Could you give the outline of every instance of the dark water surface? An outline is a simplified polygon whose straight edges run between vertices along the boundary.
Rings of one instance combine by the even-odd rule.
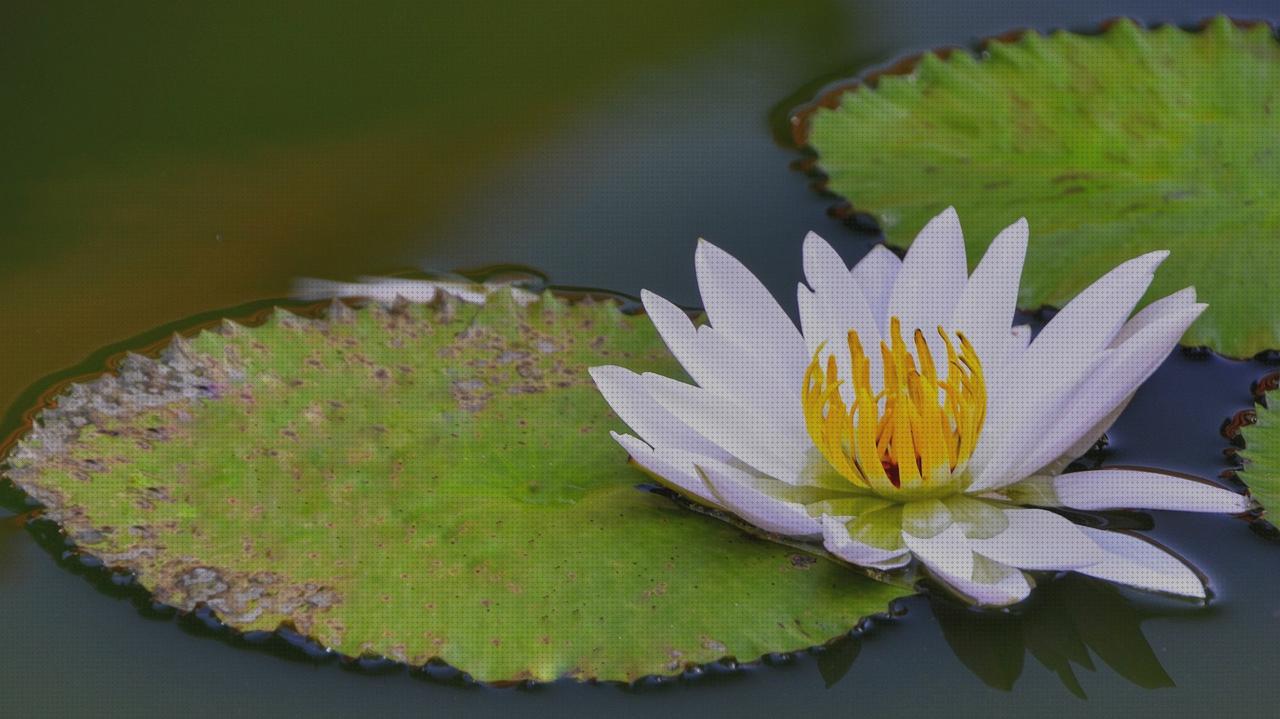
[[[602,287],[633,294],[645,287],[695,305],[693,239],[703,235],[740,256],[790,305],[800,273],[799,240],[816,229],[853,261],[875,240],[826,216],[829,203],[787,166],[797,157],[782,133],[787,112],[824,83],[932,46],[961,44],[1015,27],[1086,27],[1115,14],[1187,24],[1221,10],[1240,17],[1280,18],[1273,2],[953,3],[881,2],[747,2],[555,3],[557,9],[404,2],[376,9],[315,2],[268,10],[5,7],[0,12],[0,259],[0,405],[13,406],[2,432],[11,432],[50,372],[101,367],[100,349],[205,313],[287,295],[295,275],[342,277],[415,267],[445,269],[509,262],[536,266],[560,284]],[[878,622],[864,638],[767,666],[638,688],[560,684],[530,689],[489,689],[429,681],[401,671],[380,674],[307,658],[278,639],[252,646],[187,619],[138,609],[139,593],[66,559],[49,527],[22,527],[20,498],[9,488],[0,511],[0,713],[7,716],[446,715],[591,715],[874,716],[903,712],[945,715],[1265,713],[1280,697],[1274,674],[1280,660],[1280,546],[1236,519],[1165,513],[1115,515],[1116,525],[1145,527],[1205,569],[1216,597],[1206,610],[1073,578],[1049,585],[1014,616],[980,615],[918,596],[905,602],[903,616]],[[1250,402],[1249,384],[1269,366],[1174,353],[1116,425],[1105,462],[1153,465],[1213,478],[1226,468],[1219,425]]]

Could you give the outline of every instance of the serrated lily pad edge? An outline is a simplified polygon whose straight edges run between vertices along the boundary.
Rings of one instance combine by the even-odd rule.
[[[787,116],[791,139],[795,149],[801,151],[809,161],[816,157],[816,152],[808,142],[811,116],[821,109],[834,109],[839,106],[844,95],[864,86],[874,89],[882,77],[911,75],[926,56],[933,55],[944,61],[957,52],[968,52],[977,59],[993,45],[1018,42],[1028,33],[1047,35],[1057,32],[1066,32],[1077,35],[1090,36],[1103,34],[1119,23],[1126,22],[1145,32],[1171,26],[1189,32],[1203,32],[1220,17],[1240,29],[1265,26],[1276,32],[1276,25],[1265,19],[1238,18],[1226,15],[1213,15],[1194,23],[1147,23],[1129,16],[1117,16],[1089,26],[1069,28],[1059,27],[1043,30],[1034,28],[1020,27],[996,34],[980,37],[966,45],[944,45],[899,57],[882,64],[872,66],[848,77],[839,78],[820,87],[812,98],[791,109]],[[825,190],[826,176],[807,161],[797,168],[817,181],[816,189]]]
[[[1257,446],[1258,425],[1265,422],[1266,426],[1280,425],[1280,371],[1273,371],[1256,380],[1251,388],[1254,401],[1254,406],[1237,412],[1222,426],[1222,434],[1232,445],[1225,451],[1236,466],[1223,474],[1241,484],[1255,500],[1259,508],[1249,515],[1256,527],[1260,527],[1262,532],[1276,539],[1280,539],[1280,474],[1270,480],[1270,488],[1259,482],[1250,483],[1251,447],[1250,435],[1254,435],[1253,446]]]
[[[1023,27],[979,38],[968,45],[945,45],[897,58],[887,63],[870,67],[850,77],[838,79],[821,87],[811,99],[793,108],[787,115],[793,148],[802,156],[791,167],[808,178],[812,191],[832,200],[827,213],[855,231],[874,231],[884,245],[900,255],[905,249],[886,243],[881,226],[882,219],[874,211],[861,209],[849,198],[843,198],[829,189],[830,177],[818,167],[818,153],[809,143],[810,120],[820,109],[834,109],[839,106],[844,95],[864,86],[874,89],[881,78],[911,75],[926,56],[932,55],[945,62],[955,52],[969,53],[978,59],[993,44],[1016,43],[1029,33],[1051,34],[1058,31],[1087,36],[1104,34],[1118,23],[1127,22],[1145,31],[1172,26],[1188,32],[1204,32],[1216,21],[1224,20],[1241,29],[1263,26],[1268,27],[1275,36],[1280,32],[1275,24],[1267,20],[1214,15],[1193,23],[1146,23],[1136,18],[1121,15],[1084,28],[1055,28],[1045,31]],[[1182,348],[1232,359],[1239,359],[1205,346],[1188,346],[1179,344]],[[1265,348],[1256,353],[1254,357],[1269,358],[1280,352],[1280,348]],[[1048,305],[1018,309],[1029,313],[1059,309]]]
[[[300,325],[353,318],[355,311],[374,305],[394,314],[410,304],[400,298],[391,306],[335,299],[327,303],[284,306],[276,305],[233,319],[225,317],[217,324],[202,323],[190,330],[176,331],[158,353],[141,354],[130,349],[110,356],[95,371],[57,382],[40,394],[41,404],[27,412],[28,420],[12,434],[0,461],[0,479],[39,505],[30,510],[29,524],[47,527],[64,538],[62,562],[72,562],[85,570],[94,585],[128,586],[136,589],[135,603],[142,609],[171,610],[181,617],[194,617],[205,626],[243,647],[260,647],[267,636],[285,642],[309,661],[338,660],[342,665],[383,675],[388,671],[408,671],[440,683],[493,686],[530,686],[564,682],[632,686],[661,684],[713,674],[723,674],[772,663],[778,658],[823,651],[827,645],[865,636],[875,624],[903,615],[902,602],[918,592],[890,601],[885,610],[864,616],[850,630],[807,648],[765,654],[745,660],[730,656],[703,663],[687,662],[678,672],[640,676],[631,681],[564,676],[547,682],[529,679],[482,681],[436,657],[419,666],[379,654],[366,653],[353,656],[323,645],[284,620],[272,631],[243,631],[222,620],[217,611],[200,600],[177,605],[160,599],[140,581],[136,556],[95,551],[96,529],[81,515],[65,507],[58,493],[22,484],[23,471],[12,467],[9,460],[23,439],[38,438],[43,446],[27,459],[54,455],[79,433],[75,412],[67,411],[57,402],[76,390],[90,397],[101,397],[125,387],[125,396],[115,398],[127,412],[180,400],[216,396],[191,373],[200,366],[201,356],[193,350],[188,335],[210,330],[228,336],[272,321]],[[563,301],[610,301],[629,312],[642,312],[624,297],[573,291],[547,291]],[[729,515],[685,504],[672,496],[674,502],[732,525],[747,533],[769,540],[768,536]],[[119,381],[128,372],[167,382],[161,393],[138,391],[137,385]],[[471,303],[443,293],[429,304],[449,314]],[[812,554],[828,554],[820,547],[781,542]],[[916,576],[888,584],[914,586]],[[877,572],[862,572],[874,580],[885,581]],[[325,587],[313,588],[322,602]],[[653,491],[669,496],[660,486]]]

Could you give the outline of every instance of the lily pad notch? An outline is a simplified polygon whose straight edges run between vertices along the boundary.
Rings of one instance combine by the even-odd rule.
[[[548,293],[530,303],[503,290],[479,307],[443,297],[429,305],[333,307],[325,318],[312,319],[279,310],[259,328],[232,324],[172,343],[157,360],[132,354],[112,373],[72,386],[41,414],[8,456],[7,476],[36,500],[83,552],[134,576],[158,601],[187,611],[206,606],[232,629],[247,632],[289,627],[344,656],[386,656],[415,667],[439,659],[481,681],[618,680],[673,674],[728,657],[747,662],[766,654],[800,650],[843,635],[911,590],[874,581],[833,561],[752,536],[724,522],[689,511],[659,494],[636,488],[647,480],[607,434],[622,427],[591,383],[585,367],[615,360],[648,371],[681,372],[646,319],[625,315],[614,302],[566,302]]]

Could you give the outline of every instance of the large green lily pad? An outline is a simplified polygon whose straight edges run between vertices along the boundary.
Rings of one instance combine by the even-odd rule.
[[[1188,345],[1205,345],[1234,357],[1280,347],[1280,313],[1258,311],[1259,299],[1280,295],[1280,273],[1259,271],[1280,241],[1280,45],[1266,25],[1239,27],[1219,17],[1196,33],[1169,26],[1144,31],[1125,19],[1098,35],[1028,32],[1015,39],[990,41],[980,58],[964,51],[924,54],[906,75],[886,75],[827,98],[802,120],[800,138],[814,149],[831,190],[878,219],[891,246],[906,247],[930,218],[954,204],[964,225],[970,263],[975,263],[997,232],[1023,215],[1030,221],[1031,237],[1020,297],[1022,307],[1059,306],[1121,261],[1158,248],[1172,251],[1148,294],[1149,300],[1193,284],[1210,307],[1182,340]]]
[[[1240,431],[1246,446],[1239,454],[1245,461],[1245,465],[1236,476],[1247,485],[1250,493],[1266,511],[1266,518],[1274,524],[1280,525],[1275,513],[1280,510],[1280,390],[1267,393],[1265,403],[1256,406],[1256,423],[1242,427]]]
[[[727,523],[692,511],[636,486],[646,480],[607,434],[621,426],[594,389],[585,367],[610,362],[671,374],[680,371],[645,318],[625,316],[613,302],[568,304],[548,294],[525,309],[502,292],[483,307],[453,304],[350,311],[338,304],[327,319],[305,319],[283,311],[257,329],[233,325],[174,343],[158,362],[132,355],[113,373],[72,389],[43,414],[10,456],[9,477],[41,502],[81,548],[112,566],[132,570],[158,600],[186,610],[204,604],[237,630],[270,630],[284,623],[347,655],[385,655],[416,666],[438,657],[482,680],[581,678],[629,680],[731,656],[746,662],[768,652],[797,650],[842,634],[908,591],[877,582],[821,557],[750,535]]]

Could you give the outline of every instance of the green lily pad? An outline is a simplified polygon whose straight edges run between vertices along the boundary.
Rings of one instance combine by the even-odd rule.
[[[970,263],[975,263],[999,230],[1026,215],[1032,234],[1019,298],[1021,307],[1060,306],[1121,261],[1158,248],[1172,251],[1148,294],[1148,301],[1193,284],[1210,307],[1182,339],[1238,358],[1280,346],[1280,313],[1258,311],[1259,299],[1280,295],[1280,273],[1257,271],[1280,237],[1280,47],[1268,26],[1238,27],[1221,16],[1196,33],[1169,26],[1146,31],[1123,19],[1098,35],[1026,32],[1017,38],[991,41],[979,58],[966,51],[923,55],[906,75],[887,75],[827,97],[801,118],[799,138],[815,149],[831,190],[879,220],[889,244],[905,248],[929,219],[953,204],[963,221]]]
[[[1236,476],[1247,485],[1251,496],[1259,502],[1266,512],[1266,519],[1279,526],[1275,513],[1280,510],[1280,391],[1271,391],[1265,397],[1266,401],[1256,407],[1256,423],[1241,427],[1240,432],[1246,446],[1239,453],[1245,464]]]
[[[9,477],[39,501],[83,551],[133,573],[162,602],[187,610],[204,604],[236,630],[271,630],[285,623],[344,655],[383,655],[417,666],[437,657],[485,681],[559,678],[629,680],[729,657],[749,661],[769,652],[793,651],[840,635],[909,591],[870,579],[831,561],[751,535],[636,486],[646,481],[607,433],[621,428],[585,372],[588,366],[619,360],[636,369],[679,373],[647,319],[624,315],[613,302],[568,304],[548,294],[525,308],[502,292],[483,307],[453,303],[353,311],[336,304],[327,319],[306,319],[280,310],[261,328],[235,326],[174,342],[159,361],[131,355],[111,374],[73,388],[43,413],[9,457]]]

